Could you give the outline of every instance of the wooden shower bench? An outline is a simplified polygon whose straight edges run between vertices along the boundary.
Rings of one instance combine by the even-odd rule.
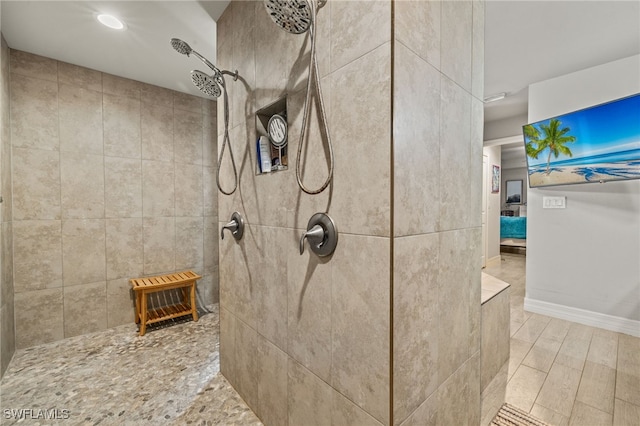
[[[140,324],[139,336],[145,335],[147,325],[166,320],[187,315],[192,315],[194,321],[198,321],[198,316],[196,304],[196,281],[202,277],[191,271],[185,271],[176,273],[158,276],[130,279],[130,281],[136,296],[136,309],[135,322]],[[153,293],[178,288],[182,288],[182,303],[160,307],[153,309],[148,309],[148,305],[147,296]]]

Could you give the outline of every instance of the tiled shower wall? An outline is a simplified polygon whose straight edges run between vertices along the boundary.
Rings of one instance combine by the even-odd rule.
[[[10,74],[9,67],[9,47],[0,32],[1,45],[0,56],[0,172],[0,194],[3,200],[0,206],[0,221],[1,225],[0,234],[0,359],[0,377],[2,377],[15,350],[14,301],[14,294],[12,270],[13,257],[11,248],[12,242],[11,183],[11,151],[10,130],[9,97]]]
[[[204,276],[198,285],[200,303],[209,303],[217,299],[217,206],[215,192],[215,150],[216,108],[214,102],[19,51],[11,50],[11,133],[13,172],[13,235],[16,347],[23,348],[81,334],[97,331],[133,321],[133,301],[128,278],[192,269]]]
[[[394,157],[393,358],[393,390],[394,424],[413,425],[477,425],[480,421],[480,407],[481,209],[484,52],[484,1],[395,1],[394,108]]]
[[[298,190],[294,171],[309,48],[306,36],[288,34],[272,23],[261,1],[232,1],[218,23],[218,65],[239,71],[241,80],[229,84],[231,105],[231,141],[240,169],[240,189],[232,196],[219,195],[220,225],[237,209],[249,224],[242,242],[225,239],[220,248],[221,370],[265,424],[477,424],[480,414],[479,335],[480,307],[480,190],[481,176],[483,3],[459,2],[330,1],[318,13],[318,61],[336,159],[333,185],[319,196],[309,196]],[[290,170],[255,176],[255,111],[287,94]],[[298,240],[313,212],[326,211],[335,219],[340,235],[337,251],[329,260],[298,252]],[[322,184],[328,168],[314,108],[303,179],[310,188]],[[225,187],[233,185],[228,158],[222,165]],[[222,123],[219,110],[219,148]]]

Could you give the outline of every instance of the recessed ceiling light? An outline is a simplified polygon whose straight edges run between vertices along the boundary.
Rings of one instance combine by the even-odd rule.
[[[507,93],[505,92],[501,92],[484,98],[484,103],[488,103],[493,102],[504,99],[507,95]]]
[[[124,23],[117,18],[111,15],[107,14],[100,14],[97,16],[97,20],[102,24],[108,27],[113,29],[120,30],[124,29],[125,26]]]

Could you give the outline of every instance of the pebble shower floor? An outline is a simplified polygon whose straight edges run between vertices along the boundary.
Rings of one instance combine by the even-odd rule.
[[[211,305],[198,322],[176,321],[168,326],[158,326],[140,338],[134,324],[121,326],[102,332],[79,336],[22,350],[16,352],[0,384],[0,424],[121,425],[229,425],[256,426],[262,424],[226,380],[219,372],[219,313],[217,305]],[[55,416],[58,420],[44,420],[43,415]]]

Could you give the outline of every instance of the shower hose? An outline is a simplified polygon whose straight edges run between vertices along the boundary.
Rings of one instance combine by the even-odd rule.
[[[238,178],[237,171],[229,136],[229,116],[228,95],[224,78],[221,74],[217,82],[222,86],[224,103],[224,131],[223,144],[218,159],[216,179],[217,186],[220,191],[221,192],[226,195],[231,195],[236,191],[238,184]],[[225,149],[228,145],[229,153],[234,175],[234,185],[232,191],[225,191],[222,187],[220,181],[220,171]]]
[[[302,125],[298,146],[296,165],[296,177],[298,185],[305,193],[313,195],[323,192],[330,184],[333,176],[334,168],[334,155],[326,117],[316,56],[316,43],[315,30],[316,17],[318,6],[317,0],[309,0],[310,6],[311,20],[309,28],[311,48],[309,68],[309,74],[307,84]],[[309,118],[311,102],[310,103],[312,82],[315,82],[320,112],[320,116],[326,137],[330,160],[329,170],[327,178],[320,188],[313,190],[306,187],[302,181],[301,174],[301,159],[307,124]],[[321,2],[320,6],[324,5],[325,2]]]

